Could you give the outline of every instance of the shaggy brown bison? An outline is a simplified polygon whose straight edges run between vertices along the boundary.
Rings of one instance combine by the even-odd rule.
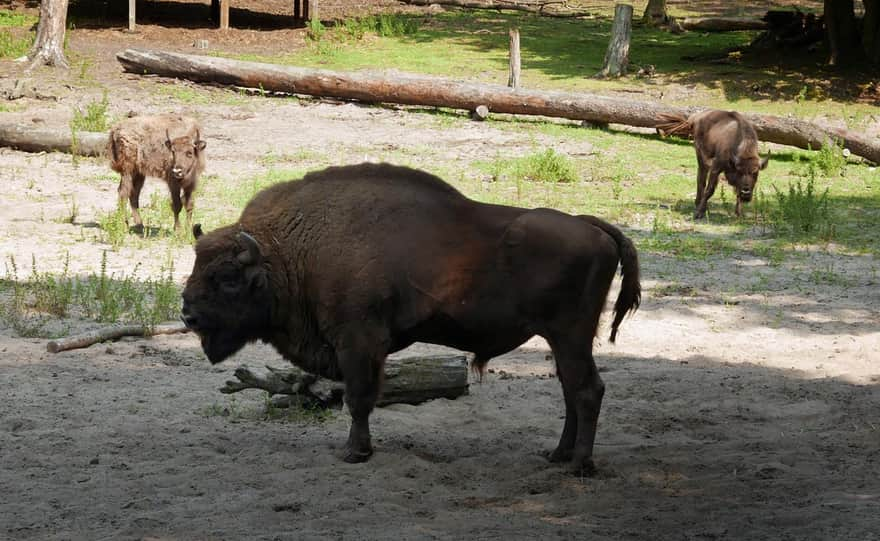
[[[708,110],[686,117],[682,115],[660,114],[661,121],[656,128],[665,134],[693,134],[698,164],[697,183],[694,218],[699,219],[705,216],[708,200],[713,195],[717,185],[719,175],[723,172],[728,183],[735,189],[737,199],[735,212],[737,216],[742,216],[742,203],[751,201],[760,170],[766,168],[770,155],[762,160],[758,152],[758,139],[754,128],[750,122],[737,112],[730,111]]]
[[[550,455],[551,461],[573,461],[578,471],[591,470],[594,439],[604,388],[592,356],[593,340],[618,263],[622,264],[622,285],[614,308],[611,341],[626,313],[637,309],[640,299],[639,269],[636,248],[617,228],[593,216],[573,216],[549,209],[525,209],[472,202],[440,179],[424,172],[383,163],[331,168],[262,191],[245,208],[238,222],[197,237],[195,266],[183,292],[182,320],[200,336],[203,350],[212,363],[221,362],[250,341],[261,340],[273,345],[283,356],[309,372],[344,381],[352,422],[344,459],[350,462],[366,461],[372,452],[368,418],[376,402],[386,356],[419,341],[449,346],[474,353],[474,367],[480,371],[491,358],[513,350],[535,334],[546,338],[552,348],[566,404],[566,417],[559,445]]]
[[[186,208],[187,220],[191,225],[193,206],[193,194],[198,178],[205,168],[205,141],[200,138],[201,128],[195,119],[178,115],[167,114],[152,116],[139,116],[128,118],[111,128],[108,143],[111,169],[121,174],[118,192],[121,204],[128,198],[136,227],[142,228],[142,220],[139,211],[139,196],[147,176],[162,179],[168,186],[171,196],[175,230],[179,227],[179,215],[181,208]]]

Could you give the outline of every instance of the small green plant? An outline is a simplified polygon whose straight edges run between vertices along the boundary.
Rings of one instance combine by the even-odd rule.
[[[837,143],[825,145],[811,157],[810,165],[814,164],[822,173],[825,177],[835,177],[845,175],[847,161],[844,152],[844,146],[842,141]]]
[[[382,37],[395,37],[409,35],[413,34],[418,31],[419,27],[418,21],[415,18],[398,14],[384,13],[376,17],[375,30],[378,35]]]
[[[126,202],[123,200],[118,200],[117,205],[115,210],[99,218],[99,225],[104,235],[104,240],[114,248],[112,249],[117,249],[122,246],[129,233],[129,229],[127,223],[127,213]]]
[[[517,176],[532,181],[565,183],[574,182],[578,179],[574,166],[567,156],[557,153],[552,148],[530,155],[520,160],[517,165]]]
[[[0,27],[24,27],[33,25],[38,21],[38,17],[14,11],[2,9],[4,10],[0,10]]]
[[[34,293],[34,309],[42,312],[46,312],[59,317],[66,316],[74,297],[75,287],[75,281],[69,274],[69,267],[70,255],[66,252],[61,275],[56,276],[49,273],[38,273],[36,257],[32,255],[32,274],[30,282],[30,286]]]
[[[320,20],[316,19],[312,19],[307,22],[306,26],[307,30],[307,35],[310,40],[315,42],[319,42],[323,38],[327,31],[326,27],[322,24]]]
[[[65,195],[65,199],[68,204],[66,213],[61,217],[60,221],[61,223],[74,224],[78,216],[79,209],[74,195],[66,196]]]
[[[24,37],[17,36],[10,31],[0,29],[0,59],[5,58],[17,58],[26,54],[30,48],[33,41],[34,34],[30,33]]]
[[[799,177],[789,184],[787,193],[774,186],[777,204],[777,208],[774,224],[778,232],[783,232],[796,237],[815,235],[819,235],[825,238],[832,238],[834,229],[830,213],[827,187],[820,195],[815,189],[815,167],[809,167],[804,182]]]
[[[87,104],[84,111],[76,107],[73,110],[73,115],[70,124],[71,129],[74,133],[82,131],[105,132],[108,128],[108,117],[107,112],[109,104],[108,95],[105,90],[100,101],[93,101]]]

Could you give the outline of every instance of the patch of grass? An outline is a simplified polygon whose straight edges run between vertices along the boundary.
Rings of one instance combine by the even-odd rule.
[[[38,22],[38,17],[36,16],[10,10],[0,9],[0,27],[28,27],[32,26]]]
[[[18,58],[27,54],[34,40],[34,32],[29,32],[22,36],[18,33],[3,29],[0,29],[0,59]]]
[[[103,132],[108,130],[108,117],[107,112],[109,105],[108,93],[105,90],[100,101],[92,101],[86,105],[84,110],[74,106],[70,127],[74,134],[80,131]]]
[[[161,85],[156,87],[156,92],[161,96],[165,98],[169,98],[179,103],[191,105],[202,105],[211,103],[212,99],[207,90],[199,89],[192,87],[174,84],[176,85]]]
[[[541,182],[551,182],[568,183],[577,181],[578,177],[570,158],[549,148],[542,152],[535,153],[518,160],[514,170],[517,177],[525,180]]]
[[[119,199],[115,210],[109,213],[99,217],[98,222],[104,238],[103,240],[112,246],[114,250],[120,248],[124,243],[129,234],[129,229],[127,219],[127,202]]]
[[[834,237],[834,229],[829,208],[828,188],[818,194],[815,185],[815,169],[811,164],[806,177],[803,181],[799,178],[789,183],[787,193],[774,186],[776,199],[778,207],[776,211],[774,224],[778,232],[796,237],[817,236],[827,239]]]

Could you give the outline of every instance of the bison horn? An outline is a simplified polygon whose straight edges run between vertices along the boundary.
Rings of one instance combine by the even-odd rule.
[[[165,144],[168,149],[171,149],[172,147],[172,143],[168,129],[166,127],[166,140]]]
[[[200,223],[198,223],[193,226],[192,231],[194,238],[197,239],[203,235],[204,234]]]
[[[258,264],[262,258],[258,241],[249,234],[242,231],[238,233],[237,238],[239,242],[245,246],[246,250],[238,255],[239,262],[245,265],[249,265]]]

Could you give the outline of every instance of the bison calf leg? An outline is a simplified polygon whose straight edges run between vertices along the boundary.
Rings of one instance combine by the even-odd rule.
[[[127,198],[131,209],[132,218],[136,227],[142,228],[142,220],[139,211],[139,199],[145,180],[145,176],[137,173],[132,174],[123,174],[118,189],[119,198],[122,205]]]
[[[694,216],[695,219],[700,219],[704,218],[707,208],[708,200],[713,196],[717,186],[720,173],[721,172],[712,170],[708,176],[708,184],[696,210]]]
[[[192,217],[194,205],[193,191],[194,187],[187,188],[183,188],[182,194],[183,204],[186,211],[187,226],[187,230],[190,230],[192,225]]]
[[[181,187],[176,183],[169,183],[169,187],[171,196],[171,204],[174,217],[174,229],[176,232],[179,228],[179,215],[183,206],[181,198]]]

